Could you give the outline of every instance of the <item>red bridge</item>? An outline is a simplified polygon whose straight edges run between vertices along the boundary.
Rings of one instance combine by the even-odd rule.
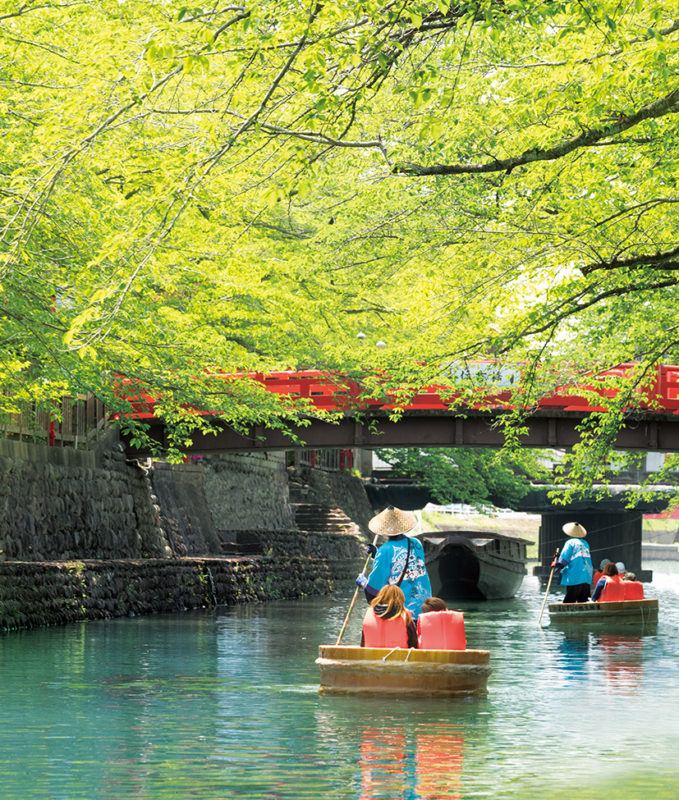
[[[497,420],[517,409],[517,395],[510,387],[519,383],[519,371],[488,362],[476,362],[458,369],[464,377],[478,380],[479,387],[463,395],[456,387],[441,384],[395,393],[386,393],[382,399],[367,398],[359,383],[343,377],[316,370],[224,375],[227,381],[246,377],[259,383],[269,392],[294,398],[306,398],[312,407],[340,415],[335,423],[309,416],[310,426],[292,428],[291,432],[309,448],[445,447],[502,446],[504,437]],[[637,365],[623,364],[587,378],[587,385],[565,387],[524,410],[526,432],[521,441],[527,447],[569,448],[580,440],[578,425],[594,411],[607,411],[606,403],[619,396],[621,380],[629,376]],[[661,365],[646,380],[625,408],[625,423],[616,442],[618,448],[663,451],[679,451],[679,366]],[[261,450],[292,449],[296,446],[284,432],[254,425],[246,436],[223,426],[216,436],[197,434],[188,452],[201,453],[228,450]],[[133,417],[147,423],[151,437],[163,448],[165,437],[163,421],[155,417],[153,398],[128,396],[135,409]],[[127,450],[132,456],[145,454],[128,443]]]

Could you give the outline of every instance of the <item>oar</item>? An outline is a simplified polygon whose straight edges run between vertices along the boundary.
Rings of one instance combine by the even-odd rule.
[[[356,603],[360,587],[357,586],[350,605],[342,627],[336,642],[336,646],[340,645],[351,615],[351,614]],[[369,553],[361,573],[364,574],[367,570],[372,555]],[[377,533],[373,540],[373,547],[376,547],[379,536]]]
[[[552,567],[550,573],[547,586],[540,613],[538,620],[538,627],[541,627],[541,620],[549,592],[554,571],[555,567]],[[555,562],[557,558],[560,551],[558,547],[551,562]]]

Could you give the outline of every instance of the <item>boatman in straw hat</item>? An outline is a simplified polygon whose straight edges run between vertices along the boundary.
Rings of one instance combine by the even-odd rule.
[[[423,545],[414,536],[413,530],[416,525],[416,518],[412,513],[389,506],[370,520],[368,527],[373,533],[386,537],[387,541],[379,547],[376,553],[372,571],[368,577],[362,574],[358,576],[356,582],[365,592],[369,604],[384,586],[388,584],[400,586],[405,596],[405,605],[415,621],[419,615],[423,603],[431,594],[431,584],[426,570]]]
[[[593,571],[589,545],[585,540],[587,532],[583,526],[576,522],[568,522],[562,526],[563,532],[569,537],[564,546],[558,559],[552,562],[551,567],[561,568],[561,585],[566,586],[566,592],[563,602],[568,603],[588,602],[589,598]]]

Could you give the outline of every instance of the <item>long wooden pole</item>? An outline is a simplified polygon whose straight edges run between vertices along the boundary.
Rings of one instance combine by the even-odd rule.
[[[357,586],[343,624],[337,639],[335,646],[339,646],[349,621],[352,612],[357,600],[360,587]],[[370,561],[372,557],[371,553],[369,553],[365,563],[361,572],[364,575],[367,570]],[[373,547],[376,547],[379,536],[377,533],[373,540]]]
[[[538,620],[538,627],[541,627],[541,621],[547,598],[551,585],[551,583],[555,567],[552,567],[550,571],[547,587],[543,601],[540,613]],[[552,562],[556,561],[557,558],[560,551],[557,547]]]

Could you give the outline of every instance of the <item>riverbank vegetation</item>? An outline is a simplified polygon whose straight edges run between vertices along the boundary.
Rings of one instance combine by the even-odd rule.
[[[410,448],[377,450],[378,457],[389,464],[394,476],[407,478],[428,488],[434,501],[440,504],[459,503],[481,506],[493,505],[508,508],[512,507],[531,490],[531,480],[545,480],[550,474],[548,467],[542,462],[538,451],[523,449],[507,454],[497,450],[486,448]]]
[[[676,361],[679,264],[677,169],[679,22],[670,0],[593,1],[477,0],[473,2],[361,0],[186,5],[136,1],[47,2],[0,9],[0,124],[4,141],[0,159],[0,386],[6,414],[24,400],[54,408],[63,393],[93,392],[114,409],[126,410],[115,377],[125,375],[133,389],[155,397],[180,449],[196,422],[186,406],[213,411],[234,427],[255,423],[283,426],[305,415],[305,403],[267,394],[255,380],[226,380],[225,373],[311,367],[362,377],[367,395],[430,382],[453,382],[477,400],[489,383],[507,383],[519,392],[517,407],[528,408],[547,391],[619,362],[636,363],[573,459],[571,475],[593,481],[626,411],[658,361]],[[495,373],[466,367],[481,358],[501,365]]]

